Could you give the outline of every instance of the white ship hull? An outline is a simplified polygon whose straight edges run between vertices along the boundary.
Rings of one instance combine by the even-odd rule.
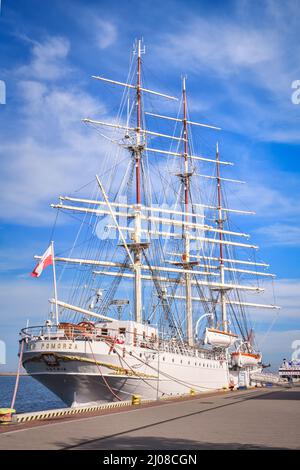
[[[133,394],[137,394],[146,399],[156,399],[165,396],[174,396],[188,393],[192,389],[199,392],[220,389],[228,386],[228,365],[226,361],[203,352],[197,351],[194,356],[183,354],[154,350],[131,346],[115,345],[113,352],[106,342],[92,341],[45,340],[26,342],[23,358],[23,366],[29,374],[48,388],[64,401],[69,406],[107,402],[117,400],[130,400]]]

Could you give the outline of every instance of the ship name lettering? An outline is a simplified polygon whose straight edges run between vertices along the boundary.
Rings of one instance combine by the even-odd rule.
[[[39,342],[38,345],[39,349],[43,350],[44,349],[65,349],[73,350],[71,349],[77,350],[78,348],[77,344],[71,343],[73,342],[68,343],[54,342],[51,343],[47,342]],[[33,343],[34,344],[29,344],[26,346],[27,350],[31,350],[36,349],[37,344]]]

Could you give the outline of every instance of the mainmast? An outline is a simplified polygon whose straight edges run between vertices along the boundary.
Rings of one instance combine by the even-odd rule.
[[[219,261],[220,279],[220,283],[222,287],[220,287],[220,302],[222,321],[222,326],[224,331],[228,331],[227,308],[226,300],[225,295],[226,290],[225,287],[225,271],[223,249],[223,235],[224,225],[225,219],[223,218],[222,205],[222,192],[221,188],[220,165],[219,153],[218,142],[216,145],[216,165],[217,195],[217,211],[218,217],[216,221],[219,230],[219,238],[220,242],[219,247]]]
[[[141,204],[141,199],[140,176],[140,169],[141,155],[143,147],[141,144],[141,56],[142,52],[141,45],[141,40],[138,40],[137,51],[137,76],[136,95],[137,115],[136,138],[136,147],[134,150],[135,161],[136,171],[136,204],[139,205]]]
[[[136,188],[136,206],[134,210],[135,223],[134,228],[133,243],[129,245],[134,254],[134,300],[135,322],[142,322],[142,289],[141,278],[142,280],[141,271],[141,255],[144,244],[141,244],[141,162],[142,152],[144,148],[144,142],[142,141],[141,128],[142,105],[141,100],[141,54],[145,52],[145,49],[142,50],[142,41],[138,39],[137,48],[137,72],[136,95],[136,104],[137,108],[136,123],[136,141],[132,148],[133,156],[135,160]]]
[[[183,156],[184,158],[184,173],[181,175],[184,186],[184,201],[185,223],[183,236],[184,238],[184,254],[183,259],[185,268],[189,267],[190,259],[190,236],[188,223],[189,219],[189,201],[190,179],[192,175],[189,171],[189,162],[188,155],[189,153],[188,136],[187,107],[186,84],[186,78],[183,76],[182,83],[183,115],[183,128],[184,150]],[[192,346],[194,342],[193,327],[192,304],[192,294],[191,273],[187,272],[185,274],[186,304],[186,333],[188,345]]]

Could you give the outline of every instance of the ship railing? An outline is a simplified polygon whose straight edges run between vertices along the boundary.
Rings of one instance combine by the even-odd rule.
[[[49,325],[26,327],[21,330],[21,337],[27,341],[60,340],[68,340],[77,341],[81,340],[100,341],[104,341],[113,347],[116,344],[121,344],[118,342],[119,334],[119,330],[111,330],[104,334],[102,327],[90,328],[81,325],[61,324],[59,325]],[[149,337],[134,332],[126,331],[124,338],[124,344],[170,353],[183,355],[191,358],[208,359],[213,359],[218,360],[222,358],[220,353],[202,348],[192,347],[178,341],[170,340],[161,340],[157,341],[157,338]]]
[[[73,341],[85,339],[98,340],[106,340],[110,341],[114,339],[111,336],[103,334],[102,335],[100,330],[87,330],[78,326],[35,326],[31,327],[26,327],[21,330],[21,334],[22,338],[30,340],[71,340]]]
[[[157,349],[157,338],[155,337],[143,336],[145,335],[134,332],[127,331],[121,336],[119,329],[110,329],[105,333],[101,327],[92,327],[81,325],[74,325],[67,323],[63,323],[59,325],[53,325],[35,326],[23,328],[21,331],[22,338],[29,340],[73,340],[71,341],[81,340],[104,341],[112,345],[124,343],[125,344],[132,344],[135,346],[150,349]],[[119,341],[122,337],[123,341]]]
[[[214,351],[210,351],[203,348],[201,349],[194,347],[190,347],[183,343],[176,342],[170,341],[161,341],[159,344],[159,350],[163,352],[167,352],[171,353],[180,354],[193,358],[206,359],[217,360],[224,359],[224,354],[220,352]]]
[[[22,339],[26,339],[30,340],[35,339],[52,339],[50,340],[57,339],[66,339],[66,337],[64,329],[56,326],[49,326],[46,325],[42,326],[37,326],[27,327],[22,329],[20,334],[21,334]]]

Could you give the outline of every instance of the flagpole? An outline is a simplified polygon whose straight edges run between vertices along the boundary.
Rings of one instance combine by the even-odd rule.
[[[56,322],[57,326],[59,324],[58,313],[58,309],[57,298],[58,300],[57,293],[56,275],[55,262],[54,245],[54,241],[51,241],[52,252],[52,256],[53,264],[52,262],[53,270],[53,275],[54,289],[55,307]]]

